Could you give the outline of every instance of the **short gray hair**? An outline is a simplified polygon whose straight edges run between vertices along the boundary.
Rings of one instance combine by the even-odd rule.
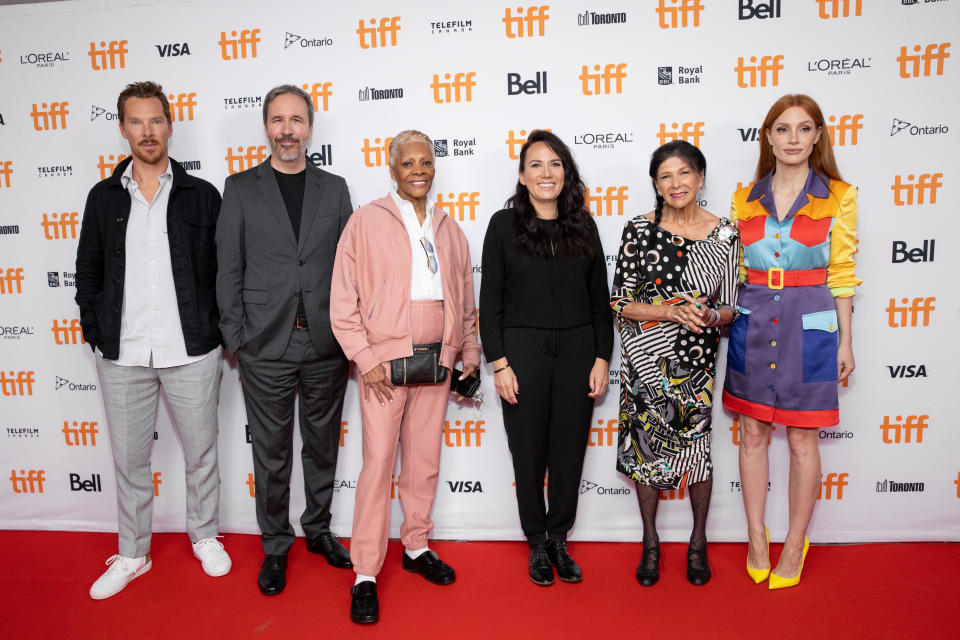
[[[434,152],[434,146],[433,142],[427,134],[417,130],[404,130],[397,134],[391,141],[389,145],[389,165],[392,167],[396,162],[399,157],[401,148],[408,143],[424,143],[428,145],[433,156]]]
[[[293,94],[302,98],[306,102],[309,125],[312,127],[314,118],[314,108],[312,99],[309,94],[302,89],[294,85],[288,84],[273,87],[266,95],[263,101],[263,123],[267,123],[269,105],[277,96],[285,94]]]

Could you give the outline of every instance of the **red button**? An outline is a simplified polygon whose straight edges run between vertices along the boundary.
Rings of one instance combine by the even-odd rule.
[[[770,321],[774,324],[776,324],[778,323],[778,319],[776,318],[774,318]]]
[[[780,257],[780,253],[779,252],[775,252],[774,255],[776,257]]]

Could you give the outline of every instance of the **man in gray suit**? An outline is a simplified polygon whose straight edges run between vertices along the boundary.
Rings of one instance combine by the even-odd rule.
[[[216,234],[218,263],[217,290],[221,329],[228,352],[238,354],[240,376],[252,441],[256,511],[265,557],[257,582],[263,595],[276,595],[284,589],[287,553],[296,536],[289,520],[289,484],[293,460],[293,423],[295,395],[298,391],[306,508],[300,519],[310,552],[323,554],[329,564],[341,568],[352,568],[348,553],[329,529],[334,477],[339,448],[340,421],[349,365],[331,331],[329,315],[330,283],[337,242],[353,208],[344,179],[306,164],[305,153],[312,134],[314,110],[310,96],[294,85],[282,85],[268,92],[263,103],[264,127],[273,154],[261,165],[227,178]]]

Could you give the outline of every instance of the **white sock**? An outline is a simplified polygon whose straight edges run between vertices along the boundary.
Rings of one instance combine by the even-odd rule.
[[[429,551],[429,547],[423,547],[423,548],[415,550],[406,549],[405,552],[407,556],[411,559],[416,559],[425,552]]]
[[[368,581],[376,583],[376,577],[359,574],[357,574],[354,586],[358,585],[362,582]]]

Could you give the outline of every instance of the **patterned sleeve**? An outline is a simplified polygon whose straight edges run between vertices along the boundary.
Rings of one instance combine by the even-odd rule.
[[[745,282],[747,274],[743,254],[743,249],[739,242],[739,237],[736,243],[738,250],[736,258],[737,266],[737,271],[739,282]],[[737,227],[736,192],[735,193],[731,200],[731,212],[730,219],[735,227]]]
[[[723,277],[718,291],[717,308],[729,307],[735,309],[739,282],[738,274],[742,260],[739,236],[732,223],[729,223],[732,233],[728,241],[730,245],[724,267]]]
[[[640,231],[637,222],[640,218],[636,218],[627,222],[624,227],[614,274],[610,302],[611,308],[616,316],[620,319],[623,310],[628,304],[635,301],[634,295],[638,287],[638,276],[641,259],[637,248],[640,241],[639,237]]]
[[[842,196],[839,210],[835,218],[830,237],[830,257],[828,267],[827,285],[835,297],[853,297],[855,287],[863,282],[855,276],[855,266],[854,255],[857,250],[857,187],[850,186]]]

